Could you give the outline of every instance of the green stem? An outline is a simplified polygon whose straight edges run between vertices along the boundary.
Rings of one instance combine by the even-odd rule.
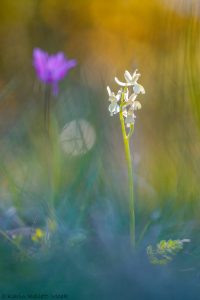
[[[134,182],[133,177],[132,162],[130,150],[129,140],[129,136],[127,136],[126,131],[122,109],[122,104],[121,106],[120,113],[119,113],[122,131],[123,138],[125,151],[125,155],[127,163],[128,168],[129,186],[129,200],[130,220],[130,239],[132,247],[135,248],[135,219],[134,200]],[[123,103],[123,98],[122,101]]]
[[[46,85],[45,89],[44,98],[44,121],[46,142],[47,146],[46,151],[47,151],[46,156],[46,163],[45,167],[47,168],[47,182],[48,190],[50,193],[48,199],[48,214],[49,212],[48,221],[50,220],[52,224],[55,224],[55,228],[57,223],[56,221],[54,199],[55,198],[54,191],[52,191],[53,180],[52,175],[52,160],[54,157],[55,152],[54,154],[53,142],[51,138],[52,133],[52,129],[50,132],[51,126],[50,121],[51,113],[50,109],[51,103],[51,91],[50,86]]]
[[[50,87],[48,86],[45,87],[44,100],[44,115],[45,129],[47,133],[48,138],[49,137],[49,133],[50,121],[50,99],[51,101]]]
[[[150,222],[146,222],[148,223],[145,225],[143,230],[142,231],[142,232],[139,237],[137,241],[137,244],[138,246],[143,239],[147,231],[151,225],[152,224],[152,220],[148,221]]]

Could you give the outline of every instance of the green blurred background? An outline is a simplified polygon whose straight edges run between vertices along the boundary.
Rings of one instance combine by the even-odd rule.
[[[54,203],[59,231],[65,243],[65,236],[69,243],[69,237],[82,242],[89,236],[93,235],[92,245],[100,242],[114,249],[117,238],[122,245],[123,236],[128,235],[128,201],[127,172],[119,121],[117,116],[110,118],[108,110],[108,98],[106,86],[117,89],[114,77],[122,78],[126,69],[132,72],[137,68],[142,75],[140,81],[147,93],[141,98],[142,110],[137,113],[135,130],[131,144],[135,182],[137,238],[144,239],[143,248],[150,242],[155,243],[160,239],[179,238],[190,238],[192,242],[190,248],[195,258],[190,269],[198,261],[199,245],[200,213],[199,200],[200,157],[199,50],[199,30],[200,2],[192,0],[114,0],[107,1],[93,0],[0,0],[0,165],[1,227],[4,231],[24,227],[45,227],[49,220],[49,203]],[[37,80],[32,65],[32,52],[35,47],[39,47],[51,53],[62,51],[70,58],[75,58],[78,64],[61,83],[59,96],[52,100],[52,141],[51,148],[44,137],[43,126],[43,107],[44,89]],[[95,247],[90,245],[89,249],[83,250],[95,256]],[[67,137],[68,142],[62,142],[62,134]],[[76,295],[74,299],[84,299],[90,295],[82,297]],[[106,256],[112,257],[113,253],[110,249]],[[67,133],[63,131],[64,126],[68,128]],[[2,265],[2,275],[6,267]]]

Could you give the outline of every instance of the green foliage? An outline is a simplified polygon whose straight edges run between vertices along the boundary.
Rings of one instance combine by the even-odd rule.
[[[183,248],[183,243],[185,242],[189,242],[189,240],[185,240],[187,239],[183,240],[167,240],[169,241],[163,240],[161,241],[157,244],[155,250],[150,244],[147,248],[147,254],[149,258],[150,263],[155,264],[164,265],[172,261],[173,257],[180,252]]]

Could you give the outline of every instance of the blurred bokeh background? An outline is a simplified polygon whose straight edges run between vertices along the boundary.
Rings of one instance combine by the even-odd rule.
[[[83,287],[88,280],[100,281],[98,292],[102,295],[99,299],[118,299],[118,292],[112,294],[108,284],[103,281],[103,273],[110,277],[108,270],[103,269],[99,280],[95,259],[102,262],[107,259],[114,269],[113,273],[121,273],[123,279],[111,277],[112,285],[125,278],[130,282],[131,276],[135,276],[130,269],[129,255],[125,252],[128,235],[128,197],[127,172],[120,126],[118,116],[109,117],[108,106],[107,84],[116,91],[115,76],[121,79],[126,69],[132,72],[137,68],[142,75],[140,81],[147,93],[141,97],[142,109],[137,115],[134,135],[131,142],[135,186],[137,239],[141,241],[142,252],[141,257],[145,256],[145,247],[150,243],[154,244],[161,239],[191,238],[190,250],[180,260],[179,265],[186,263],[187,278],[192,278],[196,287],[200,287],[199,274],[200,188],[199,184],[200,172],[200,129],[199,40],[200,4],[199,0],[58,0],[0,0],[0,190],[1,230],[8,232],[22,228],[45,227],[52,221],[49,212],[52,202],[55,209],[55,217],[59,233],[62,237],[62,242],[55,240],[55,247],[62,243],[62,251],[67,250],[68,263],[79,258],[79,267],[72,267],[74,277]],[[63,51],[68,58],[75,58],[78,64],[61,83],[59,97],[51,99],[51,113],[52,140],[50,146],[44,135],[44,88],[36,77],[32,64],[32,52],[36,46],[50,53]],[[5,258],[5,264],[1,264],[1,278],[7,268],[13,266],[15,272],[7,274],[2,284],[3,288],[12,289],[8,282],[13,275],[19,279],[13,289],[20,286],[21,292],[27,272],[35,268],[15,262],[17,249],[13,248]],[[48,271],[52,263],[57,262],[59,271],[64,263],[55,253],[51,255],[45,252],[45,267]],[[148,275],[143,279],[142,270],[157,272],[149,267],[147,258],[144,266],[137,264],[136,268],[139,273],[139,286],[149,281]],[[93,253],[92,277],[87,274],[87,279],[83,276],[89,258],[80,258],[79,254],[84,253]],[[169,269],[158,269],[163,275],[164,280],[172,282],[187,300],[183,286],[171,279]],[[74,283],[65,288],[75,297],[70,299],[92,299],[92,293],[78,295]],[[114,262],[117,256],[126,258],[117,268]],[[126,291],[125,299],[131,299],[132,292],[124,287],[120,292]],[[153,290],[149,297],[163,296],[161,291]],[[49,271],[44,272],[38,271],[45,282]],[[70,247],[70,243],[77,245],[79,250]],[[34,247],[27,242],[35,256]],[[104,291],[110,291],[109,297],[103,294]],[[3,244],[2,253],[9,246]],[[83,252],[80,244],[87,245]],[[114,254],[116,247],[120,249],[118,254]],[[136,289],[135,295],[140,295],[140,291]],[[151,291],[151,285],[147,285],[147,290]],[[25,232],[19,231],[23,237]],[[82,264],[82,273],[79,269]]]

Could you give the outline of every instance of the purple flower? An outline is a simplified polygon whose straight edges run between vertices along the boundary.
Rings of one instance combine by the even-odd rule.
[[[44,83],[52,85],[53,93],[56,96],[58,93],[58,82],[64,78],[67,74],[70,69],[76,66],[76,60],[72,59],[73,60],[69,60],[65,57],[63,52],[59,52],[56,54],[50,55],[46,52],[38,48],[35,48],[33,52],[33,65],[36,71],[38,78]]]

